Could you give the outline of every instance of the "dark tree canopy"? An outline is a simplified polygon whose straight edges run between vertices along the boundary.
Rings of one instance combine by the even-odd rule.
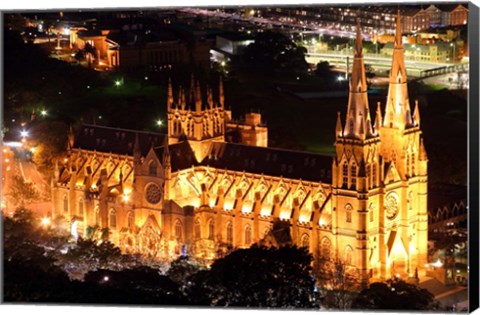
[[[436,305],[434,302],[434,296],[430,292],[415,285],[407,283],[401,280],[389,280],[385,283],[379,283],[379,282],[370,284],[368,288],[361,291],[352,304],[352,308],[361,309],[394,310],[429,310],[436,309]]]
[[[258,71],[269,72],[303,73],[307,71],[308,66],[305,60],[306,49],[302,47],[297,47],[294,42],[281,33],[269,31],[265,31],[257,34],[254,42],[245,48],[243,58],[243,65],[248,68],[254,69]]]
[[[193,278],[194,285],[190,288],[189,296],[193,298],[192,303],[199,305],[283,308],[304,308],[317,307],[314,289],[314,282],[311,272],[311,265],[312,257],[305,249],[294,247],[269,248],[253,246],[248,249],[241,249],[233,252],[227,256],[214,262],[209,270],[198,272]]]

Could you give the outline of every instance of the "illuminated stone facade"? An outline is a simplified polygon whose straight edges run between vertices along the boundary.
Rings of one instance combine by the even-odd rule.
[[[86,234],[88,225],[109,228],[111,240],[127,252],[140,252],[150,256],[174,258],[183,253],[210,260],[233,248],[243,248],[260,241],[272,239],[276,222],[283,221],[289,228],[288,233],[292,243],[308,248],[317,261],[341,261],[357,272],[364,284],[373,278],[389,278],[396,273],[405,276],[422,271],[427,259],[427,158],[420,128],[420,116],[417,102],[412,115],[408,96],[401,33],[398,25],[387,101],[384,116],[378,103],[374,121],[370,117],[360,31],[358,25],[347,112],[344,126],[339,112],[336,130],[336,154],[332,156],[266,147],[267,131],[259,116],[249,115],[241,127],[231,121],[229,110],[225,110],[222,82],[215,98],[207,87],[206,97],[202,98],[199,84],[192,82],[189,92],[179,89],[176,101],[170,82],[168,89],[167,111],[168,115],[168,135],[84,125],[69,140],[69,160],[57,168],[53,185],[54,217],[63,217],[81,235]],[[250,135],[239,137],[243,143],[226,142],[226,136],[233,128],[241,132],[247,130]]]

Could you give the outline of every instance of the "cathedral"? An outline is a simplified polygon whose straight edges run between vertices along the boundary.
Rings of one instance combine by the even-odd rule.
[[[427,260],[427,155],[423,144],[419,109],[417,101],[412,114],[408,92],[400,20],[398,15],[388,93],[384,109],[379,102],[373,120],[370,114],[360,29],[358,24],[346,113],[338,113],[335,134],[335,156],[267,147],[268,130],[259,113],[248,113],[242,121],[234,121],[230,111],[225,108],[223,87],[221,79],[215,96],[209,87],[202,93],[199,83],[192,80],[189,89],[178,88],[176,94],[169,81],[167,102],[168,134],[153,133],[83,124],[75,133],[71,132],[68,143],[68,158],[56,167],[52,186],[54,219],[67,222],[73,236],[85,236],[93,230],[108,230],[108,238],[125,252],[145,254],[151,257],[172,259],[185,254],[208,262],[234,248],[245,248],[273,237],[278,222],[287,227],[287,241],[308,249],[316,261],[339,261],[354,269],[364,284],[375,279],[387,279],[395,275],[406,277],[423,270]]]

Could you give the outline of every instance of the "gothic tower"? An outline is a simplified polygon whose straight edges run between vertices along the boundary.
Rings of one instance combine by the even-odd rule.
[[[193,75],[188,93],[188,101],[186,98],[186,92],[181,86],[179,89],[177,101],[174,100],[172,84],[170,79],[168,85],[167,109],[168,121],[168,129],[169,143],[171,144],[179,142],[187,139],[194,152],[197,161],[201,161],[206,156],[209,144],[213,141],[225,141],[225,114],[223,88],[223,83],[221,79],[219,83],[218,102],[214,101],[212,89],[207,86],[206,91],[206,101],[204,101],[199,82],[195,82]]]
[[[381,144],[381,152],[385,165],[382,171],[384,204],[382,217],[384,221],[380,226],[386,242],[380,245],[383,257],[381,263],[387,277],[391,274],[400,274],[404,273],[413,274],[415,270],[421,270],[427,261],[427,226],[428,222],[427,207],[427,156],[423,143],[422,133],[420,129],[420,116],[418,104],[416,100],[413,117],[407,88],[407,80],[401,31],[400,13],[398,11],[394,47],[388,92],[383,122],[379,129]]]
[[[370,113],[367,94],[367,86],[363,55],[362,37],[360,31],[360,24],[357,22],[357,30],[353,64],[350,78],[348,106],[344,128],[341,122],[340,113],[338,114],[336,132],[336,156],[333,163],[332,190],[335,212],[332,233],[332,237],[336,243],[337,253],[337,260],[351,267],[357,267],[358,275],[364,284],[368,282],[370,275],[377,271],[378,266],[374,263],[379,256],[372,254],[373,240],[378,241],[378,227],[371,221],[372,212],[375,217],[378,208],[372,205],[379,203],[379,172],[381,160],[379,156],[380,140],[377,128],[373,129]],[[379,114],[377,110],[377,121]]]

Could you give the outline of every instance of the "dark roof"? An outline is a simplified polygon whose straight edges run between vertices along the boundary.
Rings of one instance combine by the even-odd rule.
[[[200,165],[196,160],[194,153],[187,141],[184,141],[179,143],[168,145],[171,159],[171,166],[173,172],[195,166]],[[164,152],[164,146],[155,148],[155,152],[159,160],[162,161]]]
[[[208,155],[200,164],[213,167],[220,169],[226,169],[236,171],[244,171],[250,173],[272,176],[296,179],[300,179],[317,182],[331,182],[331,174],[332,156],[326,155],[322,155],[308,152],[294,151],[275,148],[258,147],[232,143],[214,142],[210,147]]]
[[[141,153],[144,157],[152,145],[155,147],[163,144],[165,136],[164,134],[149,132],[138,131],[94,125],[82,124],[76,132],[73,148],[88,150],[118,154],[126,154],[132,156],[136,138],[136,134],[138,134]]]

